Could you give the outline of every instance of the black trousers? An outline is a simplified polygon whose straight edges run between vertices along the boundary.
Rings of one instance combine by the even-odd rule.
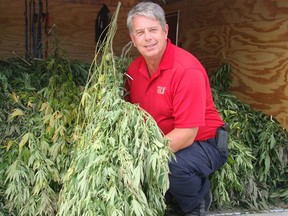
[[[214,138],[206,141],[196,141],[190,146],[176,153],[176,159],[171,160],[169,164],[170,172],[169,177],[170,185],[169,189],[167,193],[171,194],[175,199],[184,213],[188,212],[192,210],[199,205],[201,201],[204,197],[209,191],[210,187],[209,175],[217,170],[224,165],[227,160],[228,156],[228,151],[224,153],[219,151]]]

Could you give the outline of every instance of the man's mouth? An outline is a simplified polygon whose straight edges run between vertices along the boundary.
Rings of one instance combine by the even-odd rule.
[[[149,45],[143,46],[148,49],[152,48],[157,44],[151,44]]]

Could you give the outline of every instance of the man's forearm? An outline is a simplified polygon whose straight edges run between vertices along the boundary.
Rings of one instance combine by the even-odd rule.
[[[166,137],[170,140],[170,147],[174,153],[189,146],[193,143],[198,131],[198,127],[196,128],[176,128],[167,134],[166,133]]]

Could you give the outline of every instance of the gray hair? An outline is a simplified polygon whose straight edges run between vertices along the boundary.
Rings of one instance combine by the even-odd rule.
[[[135,16],[144,16],[159,21],[162,28],[163,29],[165,29],[166,22],[165,15],[164,11],[161,6],[155,3],[151,2],[141,2],[134,6],[128,14],[127,21],[127,26],[129,30],[129,32],[132,32],[133,29],[132,20]]]

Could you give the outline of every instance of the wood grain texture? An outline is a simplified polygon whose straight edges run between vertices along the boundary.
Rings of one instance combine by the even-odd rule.
[[[49,0],[49,5],[50,25],[52,27],[52,33],[49,37],[49,50],[52,50],[52,42],[56,36],[59,44],[59,45],[65,52],[68,58],[72,60],[78,60],[90,63],[94,59],[96,45],[95,40],[95,23],[97,15],[104,3],[107,5],[112,15],[116,8],[119,2],[114,0],[106,1],[86,1],[53,0]],[[0,29],[1,27],[0,40],[0,55],[5,58],[14,56],[13,52],[18,54],[17,55],[23,56],[25,51],[25,36],[24,1],[19,1],[1,0]],[[128,12],[131,8],[133,1],[122,3],[119,16],[117,33],[114,40],[115,53],[121,53],[123,48],[130,40],[130,39],[126,25],[126,19]],[[136,50],[132,48],[131,55],[133,56],[138,55]],[[47,42],[45,37],[43,34],[43,43]],[[36,5],[38,11],[38,1],[36,0]],[[42,32],[45,31],[43,27]]]
[[[0,3],[0,28],[1,26],[0,33],[0,47],[1,57],[7,57],[14,56],[13,53],[14,52],[20,55],[24,54],[25,35],[24,16],[24,1],[16,1],[2,0]]]
[[[237,96],[253,106],[253,107],[277,118],[284,126],[288,127],[288,76],[287,78],[288,64],[287,62],[288,58],[288,40],[287,35],[288,17],[267,22],[265,21],[252,22],[244,25],[239,24],[231,26],[230,35],[231,40],[225,53],[226,58],[225,61],[229,63],[233,69],[233,85],[232,90]]]
[[[231,66],[233,83],[231,90],[240,100],[251,105],[256,109],[261,111],[276,118],[284,127],[288,128],[288,32],[288,1],[284,0],[247,0],[231,1],[225,0],[221,1],[209,0],[202,1],[200,0],[191,1],[187,0],[173,5],[167,5],[166,11],[174,10],[176,6],[180,11],[179,42],[183,48],[184,48],[198,57],[205,67],[208,73],[212,73],[221,66],[223,62],[227,63]]]
[[[231,64],[233,82],[231,90],[239,99],[259,110],[276,118],[284,127],[288,128],[288,23],[288,0],[283,0],[181,0],[164,6],[166,13],[180,11],[179,24],[179,45],[199,58],[209,73],[213,73],[224,62]],[[55,31],[60,42],[60,46],[66,51],[68,59],[75,59],[90,63],[94,57],[95,49],[95,23],[96,17],[104,2],[113,14],[119,1],[109,0],[49,0],[50,24],[56,26]],[[14,52],[18,55],[24,55],[25,37],[24,12],[24,1],[0,0],[0,57],[12,57]],[[120,54],[123,48],[130,40],[126,24],[127,13],[135,3],[131,1],[127,2],[121,6],[118,22],[118,29],[114,41],[115,54]],[[136,57],[140,53],[133,47],[130,53],[131,57]],[[49,38],[50,42],[54,38]]]

